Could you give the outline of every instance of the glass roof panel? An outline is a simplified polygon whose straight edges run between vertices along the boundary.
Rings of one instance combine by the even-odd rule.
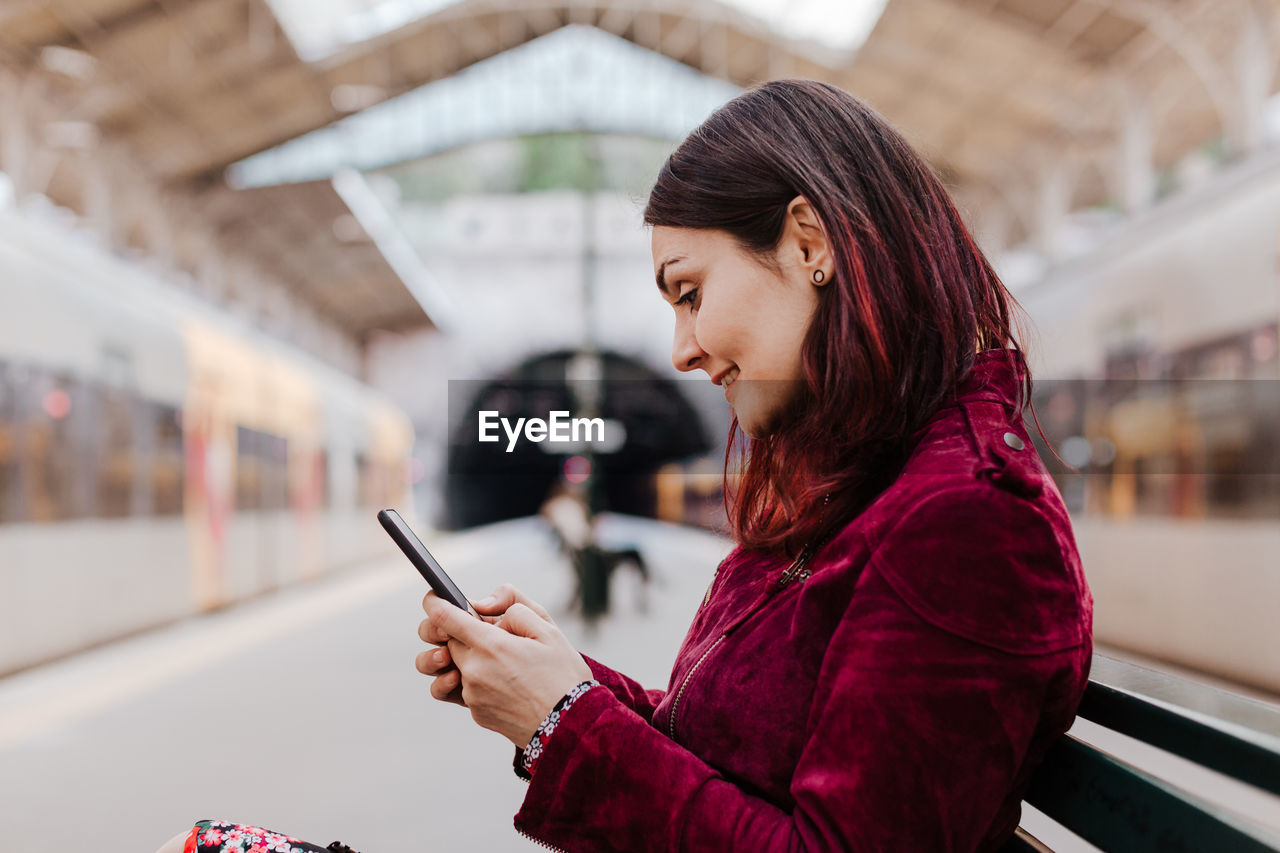
[[[815,41],[836,50],[853,51],[864,42],[883,12],[888,0],[725,0],[727,5],[765,20],[773,30],[793,39]]]
[[[369,171],[483,141],[524,135],[577,130],[680,140],[712,112],[741,91],[736,85],[699,73],[685,65],[589,26],[569,26],[472,66],[459,73],[387,101],[231,166],[228,176],[233,187],[247,187],[325,178],[346,167]]]
[[[348,46],[397,29],[419,18],[457,4],[462,0],[267,0],[302,59],[310,61],[322,59]],[[854,50],[864,41],[883,11],[888,0],[721,0],[725,5],[761,19],[773,30],[786,37],[817,42],[829,48],[847,51]]]

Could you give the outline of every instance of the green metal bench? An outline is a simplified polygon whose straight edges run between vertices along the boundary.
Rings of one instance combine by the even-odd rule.
[[[1068,733],[1052,747],[1033,779],[1024,801],[1065,829],[1102,851],[1203,851],[1233,853],[1280,850],[1280,838],[1275,831],[1182,788],[1178,778],[1161,778]],[[1167,752],[1280,798],[1280,709],[1254,700],[1095,654],[1088,687],[1077,716],[1099,726]],[[1022,826],[1001,853],[1044,853],[1052,850]],[[1264,823],[1280,825],[1280,799],[1275,799],[1274,819]]]

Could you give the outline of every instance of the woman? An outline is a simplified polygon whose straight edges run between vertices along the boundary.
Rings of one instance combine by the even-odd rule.
[[[702,370],[727,393],[739,466],[729,516],[738,547],[721,563],[681,648],[667,690],[648,689],[572,648],[544,610],[508,585],[477,605],[481,621],[428,593],[419,637],[438,646],[416,659],[435,698],[467,706],[476,722],[507,737],[516,748],[514,768],[530,785],[514,824],[523,834],[564,850],[997,850],[1018,826],[1021,794],[1048,745],[1069,727],[1085,686],[1091,657],[1092,604],[1063,502],[1022,425],[1032,381],[1010,324],[1012,299],[971,239],[937,177],[882,118],[844,91],[814,81],[784,80],[758,85],[722,107],[680,145],[662,168],[646,208],[658,287],[675,312],[674,366],[683,371]]]

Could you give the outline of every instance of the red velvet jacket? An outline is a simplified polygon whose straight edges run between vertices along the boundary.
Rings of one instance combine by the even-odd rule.
[[[996,349],[981,353],[967,381],[924,429],[900,477],[816,556],[807,576],[779,585],[787,561],[736,549],[722,563],[679,651],[667,690],[649,689],[587,657],[600,686],[590,690],[565,711],[538,762],[515,822],[518,831],[565,850],[814,851],[985,851],[1000,847],[1019,823],[1021,795],[1048,745],[1069,727],[1086,685],[1091,656],[1092,603],[1063,501],[1015,412],[1015,372]]]

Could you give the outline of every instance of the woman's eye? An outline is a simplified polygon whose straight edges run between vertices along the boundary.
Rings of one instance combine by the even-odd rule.
[[[676,301],[675,306],[686,305],[693,306],[696,295],[698,292],[698,288],[692,288],[683,295]]]

